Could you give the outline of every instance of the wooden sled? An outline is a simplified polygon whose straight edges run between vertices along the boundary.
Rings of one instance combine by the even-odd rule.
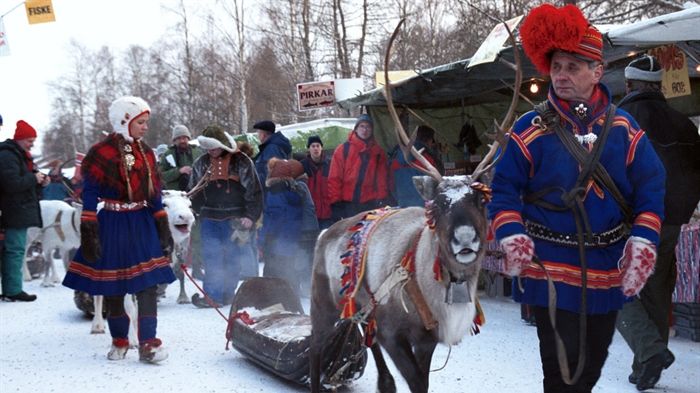
[[[226,336],[235,349],[262,368],[286,380],[305,385],[309,385],[309,351],[311,339],[311,318],[305,314],[299,297],[284,279],[256,277],[243,281],[234,298],[229,315],[229,323]],[[348,383],[362,375],[367,358],[363,351],[363,356],[347,369],[352,371],[344,380]]]

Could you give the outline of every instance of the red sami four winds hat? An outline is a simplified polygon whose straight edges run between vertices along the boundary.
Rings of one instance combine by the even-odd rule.
[[[592,26],[577,7],[571,4],[558,8],[550,4],[544,4],[531,10],[520,28],[520,36],[523,48],[528,57],[539,71],[544,74],[549,74],[551,56],[556,51],[564,51],[587,60],[602,61],[602,51],[603,45],[601,32]]]

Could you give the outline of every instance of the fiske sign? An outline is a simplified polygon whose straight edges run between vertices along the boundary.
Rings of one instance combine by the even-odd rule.
[[[335,85],[334,81],[325,81],[323,82],[314,82],[297,84],[297,90],[298,106],[299,110],[308,110],[332,106],[335,104]]]
[[[47,22],[51,22],[55,21],[55,17],[53,9],[51,0],[25,0],[25,6],[29,24],[43,23]]]

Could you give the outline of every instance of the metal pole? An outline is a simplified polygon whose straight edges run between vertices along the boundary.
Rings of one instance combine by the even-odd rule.
[[[18,8],[20,6],[26,3],[23,1],[21,2],[5,13],[1,15],[0,14],[0,18],[2,18],[7,15],[11,12]]]

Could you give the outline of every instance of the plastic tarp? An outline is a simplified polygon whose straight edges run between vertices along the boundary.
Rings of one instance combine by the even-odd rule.
[[[671,42],[688,41],[696,41],[700,40],[700,6],[696,6],[688,9],[656,17],[643,21],[613,29],[607,33],[607,37],[612,44],[616,46],[652,46],[659,45]]]

